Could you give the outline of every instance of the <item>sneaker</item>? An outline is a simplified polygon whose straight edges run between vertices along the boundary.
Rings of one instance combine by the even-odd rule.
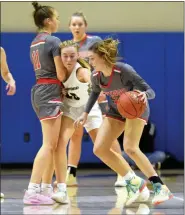
[[[121,175],[118,175],[117,177],[117,181],[116,181],[114,186],[117,187],[126,187],[126,182]]]
[[[162,185],[161,183],[153,183],[155,184],[151,184],[153,185],[154,193],[154,197],[152,201],[152,204],[157,205],[172,198],[173,196],[169,189],[168,189],[166,185]]]
[[[137,176],[136,175],[133,179],[129,180],[126,181],[127,185],[128,196],[126,204],[126,206],[128,206],[134,202],[139,196],[141,192],[142,192],[146,185],[146,182],[141,178]]]
[[[30,193],[27,191],[26,191],[24,196],[23,201],[24,204],[33,205],[53,205],[54,203],[54,202],[50,197],[42,195],[43,194],[38,193],[34,192],[36,193]]]
[[[50,188],[41,188],[41,194],[45,196],[47,196],[51,198],[53,194],[53,187],[48,187]]]
[[[68,195],[66,190],[58,190],[57,192],[53,193],[52,197],[51,198],[58,203],[67,204],[69,203],[69,200]]]
[[[77,177],[74,177],[73,174],[67,174],[66,182],[67,186],[71,186],[69,187],[74,186],[78,186]]]
[[[137,200],[139,202],[144,202],[148,201],[148,200],[150,197],[150,192],[148,188],[147,187],[146,185],[142,191],[141,191]]]
[[[2,193],[1,192],[1,197],[0,198],[4,198],[4,194]]]
[[[116,203],[115,204],[115,208],[123,209],[127,200],[128,194],[126,186],[124,187],[117,187],[115,188],[115,192],[117,195]]]

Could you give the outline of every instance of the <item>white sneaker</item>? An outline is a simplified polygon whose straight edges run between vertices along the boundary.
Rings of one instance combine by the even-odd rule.
[[[167,187],[166,185],[163,185],[159,183],[155,183],[153,184],[154,194],[154,198],[152,200],[152,204],[157,205],[174,197],[173,196],[173,195]]]
[[[142,191],[141,191],[137,200],[139,202],[144,202],[148,201],[148,200],[150,197],[150,192],[148,188],[147,187],[146,185]]]
[[[122,210],[124,207],[127,200],[128,195],[127,188],[125,187],[117,187],[116,186],[115,191],[117,195],[116,204],[115,203],[115,208],[118,208]]]
[[[53,194],[53,187],[48,187],[50,188],[41,188],[41,194],[45,196],[47,196],[51,198]]]
[[[117,181],[116,181],[114,186],[117,187],[126,187],[126,184],[127,186],[125,179],[124,181],[124,177],[120,175],[117,176]]]
[[[54,192],[51,198],[55,201],[62,204],[68,204],[69,202],[69,200],[68,195],[66,190],[58,190],[55,194]]]

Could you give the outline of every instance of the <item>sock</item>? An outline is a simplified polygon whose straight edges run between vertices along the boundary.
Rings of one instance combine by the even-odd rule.
[[[28,188],[28,192],[32,192],[31,193],[33,192],[40,193],[40,184],[32,183],[30,181]]]
[[[159,176],[153,176],[149,178],[149,180],[152,184],[156,183],[159,183],[163,185],[163,183]]]
[[[67,187],[65,183],[58,183],[57,186],[60,192],[61,191],[66,191]]]
[[[75,177],[76,177],[77,167],[76,166],[68,165],[68,170],[70,175],[71,174]]]
[[[41,189],[44,190],[45,189],[52,188],[52,185],[50,184],[42,183],[41,185]]]
[[[135,173],[132,171],[130,171],[123,177],[125,181],[129,181],[133,179],[135,177]]]

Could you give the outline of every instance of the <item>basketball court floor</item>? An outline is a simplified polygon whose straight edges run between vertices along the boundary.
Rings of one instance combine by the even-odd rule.
[[[151,191],[151,196],[148,202],[144,203],[135,202],[129,207],[124,206],[124,201],[125,197],[124,192],[124,188],[116,188],[113,186],[117,176],[110,170],[103,169],[99,170],[78,170],[78,178],[79,186],[68,188],[68,194],[70,198],[70,203],[66,205],[55,204],[51,206],[24,206],[22,201],[24,193],[24,189],[28,186],[31,170],[1,170],[1,190],[5,195],[5,199],[1,201],[1,214],[73,214],[86,215],[95,214],[99,215],[122,214],[141,214],[164,215],[170,215],[175,214],[179,215],[184,214],[184,170],[161,170],[159,173],[163,180],[174,194],[174,198],[164,203],[157,206],[151,206],[151,198],[153,197],[153,193]],[[137,172],[139,176],[144,176],[139,172]],[[147,188],[151,189],[150,184]]]

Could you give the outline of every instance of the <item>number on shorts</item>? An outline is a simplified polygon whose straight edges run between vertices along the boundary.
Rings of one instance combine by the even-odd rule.
[[[39,69],[41,69],[41,64],[39,58],[39,53],[38,48],[37,50],[32,52],[32,62],[33,60],[34,69],[35,71]]]

